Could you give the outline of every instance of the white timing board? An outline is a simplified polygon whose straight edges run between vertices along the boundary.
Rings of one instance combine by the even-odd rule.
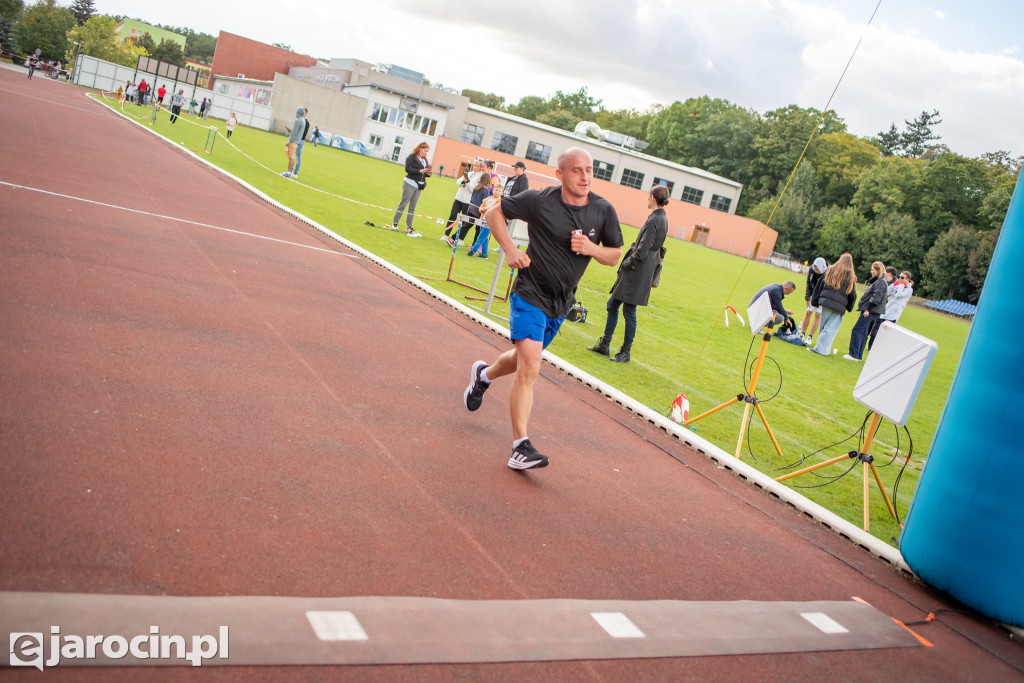
[[[771,305],[768,293],[764,292],[755,300],[750,305],[747,310],[751,333],[755,335],[759,334],[762,328],[769,323],[773,321],[774,316],[774,312]]]
[[[935,342],[886,320],[881,326],[853,392],[854,399],[897,426],[903,426],[908,419],[937,349]]]

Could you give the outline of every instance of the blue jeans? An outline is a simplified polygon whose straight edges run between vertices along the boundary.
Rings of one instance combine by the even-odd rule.
[[[297,147],[296,152],[296,159],[294,167],[292,171],[292,176],[297,176],[301,165],[301,157],[304,144],[304,140],[300,140]]]
[[[811,350],[822,355],[831,355],[832,351],[832,344],[839,330],[841,323],[843,314],[823,307],[817,342]]]
[[[484,258],[488,257],[488,252],[490,232],[489,228],[485,226],[481,228],[480,233],[471,248],[470,253],[475,254],[480,253]]]
[[[874,323],[880,316],[876,314],[869,314],[866,318],[861,311],[858,317],[851,334],[849,349],[849,355],[859,360],[862,359],[864,348],[870,331]]]
[[[621,305],[623,312],[623,317],[625,321],[625,329],[623,346],[630,349],[634,340],[637,327],[636,308],[636,304],[625,303],[612,297],[608,301],[606,306],[607,316],[604,338],[610,341],[615,331],[617,325],[619,308]]]

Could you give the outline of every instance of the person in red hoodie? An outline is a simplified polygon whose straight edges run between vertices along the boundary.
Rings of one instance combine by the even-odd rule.
[[[166,92],[165,86],[161,85],[157,91],[158,101],[160,105],[162,105]]]
[[[143,79],[138,86],[138,104],[145,106],[148,100],[149,84]]]

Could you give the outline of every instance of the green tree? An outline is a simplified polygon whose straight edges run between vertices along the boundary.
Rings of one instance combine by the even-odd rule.
[[[570,113],[579,120],[592,120],[595,112],[601,108],[601,100],[596,100],[589,96],[587,87],[583,86],[577,91],[570,93],[564,93],[559,90],[549,98],[550,110],[563,110]]]
[[[787,107],[767,112],[757,122],[752,142],[752,152],[746,176],[747,180],[745,192],[760,197],[767,196],[777,185],[779,181],[787,178],[794,168],[811,136],[815,131],[819,134],[845,132],[846,126],[833,110],[822,113],[812,108],[803,109],[793,104]]]
[[[537,96],[524,96],[517,104],[508,106],[507,111],[512,114],[530,120],[537,120],[539,116],[551,110],[551,108],[545,98]]]
[[[924,288],[927,294],[934,298],[954,298],[967,301],[976,290],[968,276],[970,256],[980,245],[979,234],[972,227],[956,224],[939,237],[928,251],[921,270]]]
[[[748,180],[744,174],[750,162],[755,125],[755,114],[723,99],[714,99],[704,96],[676,102],[653,115],[647,127],[646,141],[651,144],[646,151],[655,156],[685,165],[699,168],[744,183]],[[748,204],[744,192],[736,212],[744,216]]]
[[[997,229],[992,231],[981,234],[979,238],[979,244],[971,253],[968,260],[967,280],[974,289],[968,300],[973,302],[980,296],[991,261],[995,246],[1001,229]]]
[[[640,112],[635,109],[624,109],[612,111],[600,110],[595,115],[594,120],[601,129],[615,131],[642,141],[647,141],[647,128],[651,121],[657,114],[660,108],[656,105],[645,112]]]
[[[18,52],[19,48],[16,37],[15,26],[22,13],[24,8],[22,0],[0,0],[0,48],[12,52]]]
[[[817,253],[831,263],[838,259],[844,253],[850,252],[855,264],[862,262],[860,245],[863,241],[863,234],[869,227],[869,223],[861,213],[851,206],[841,209],[834,207],[822,212],[823,223],[817,239]]]
[[[985,196],[992,186],[992,177],[985,163],[977,159],[969,159],[953,153],[946,153],[926,165],[922,174],[920,208],[918,213],[919,229],[926,244],[932,244],[940,234],[946,231],[955,223],[974,226],[980,222],[982,204]]]
[[[812,164],[805,159],[799,165],[783,195],[785,183],[781,181],[776,194],[756,204],[746,215],[767,224],[779,233],[780,243],[787,247],[785,251],[798,260],[811,260],[817,255],[815,251],[816,225],[821,207],[816,178]],[[777,246],[775,251],[784,251]]]
[[[930,112],[924,111],[912,121],[905,120],[906,130],[900,133],[895,124],[891,124],[889,130],[878,133],[879,148],[884,156],[921,157],[931,147],[928,143],[942,138],[933,132],[932,127],[942,123],[937,110]]]
[[[42,60],[49,61],[63,59],[68,50],[69,44],[67,37],[68,32],[77,25],[75,18],[71,11],[56,4],[56,0],[40,0],[37,3],[25,9],[15,28],[16,39],[21,50],[32,52],[39,48]]]
[[[78,26],[83,26],[90,18],[96,14],[96,9],[93,0],[73,0],[70,6],[70,10],[76,19]]]
[[[861,268],[858,272],[866,272],[873,261],[881,261],[900,270],[909,270],[913,273],[918,273],[925,254],[924,243],[918,233],[916,222],[911,215],[894,212],[879,217],[862,233],[861,242],[857,248],[863,259],[859,264]]]
[[[154,48],[150,53],[152,57],[161,61],[181,67],[186,66],[185,56],[180,45],[175,40],[162,39],[159,45]]]
[[[157,46],[151,34],[146,32],[134,38],[127,38],[125,42],[133,42],[136,46],[145,49],[150,56],[155,51]]]
[[[559,109],[544,113],[537,118],[537,122],[564,130],[571,132],[581,119],[569,111]]]
[[[462,96],[469,98],[471,103],[477,105],[501,111],[504,105],[505,98],[492,93],[486,93],[479,91],[464,88],[461,92]]]
[[[918,203],[921,167],[922,162],[894,157],[885,157],[878,162],[862,170],[855,180],[855,190],[850,203],[868,217],[876,217],[898,212],[915,214]]]
[[[216,49],[217,37],[204,33],[197,33],[189,30],[186,34],[186,44],[185,53],[188,58],[196,61],[208,64],[212,62]]]
[[[849,205],[857,189],[856,181],[864,169],[877,163],[880,157],[878,148],[848,133],[842,133],[828,133],[818,136],[812,143],[808,156],[814,166],[824,204]]]
[[[139,48],[135,48],[127,41],[119,43],[115,34],[116,24],[114,18],[104,15],[97,15],[90,18],[84,26],[76,27],[68,32],[68,43],[79,42],[78,54],[89,55],[97,58],[127,66],[133,66],[136,62],[136,56]],[[73,67],[73,58],[76,53],[73,45],[70,45],[64,61],[69,64],[69,69]]]

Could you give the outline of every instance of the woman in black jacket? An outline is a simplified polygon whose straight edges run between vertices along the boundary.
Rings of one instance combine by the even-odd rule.
[[[610,355],[610,343],[618,322],[618,313],[621,306],[626,324],[623,347],[611,360],[618,362],[628,362],[637,327],[636,307],[648,304],[654,274],[660,252],[667,236],[668,224],[664,207],[669,203],[669,192],[667,187],[657,184],[649,193],[648,208],[653,210],[639,232],[637,238],[622,260],[606,308],[608,314],[604,335],[590,350],[606,356]]]
[[[431,167],[428,163],[426,157],[430,147],[427,143],[421,142],[414,148],[412,153],[406,158],[405,165],[406,176],[403,181],[402,197],[393,220],[393,228],[397,230],[402,213],[409,206],[406,212],[407,236],[418,238],[422,235],[415,231],[412,226],[416,206],[421,193],[426,185],[425,178],[431,176]]]
[[[843,314],[853,310],[856,300],[856,287],[857,279],[854,272],[852,258],[849,253],[844,253],[837,262],[828,268],[824,276],[816,285],[811,297],[811,305],[823,307],[818,340],[813,348],[807,346],[807,350],[823,355],[832,355],[831,346],[839,330]]]
[[[879,261],[872,264],[871,269],[871,277],[867,280],[868,287],[862,296],[858,305],[858,310],[861,314],[858,318],[851,333],[849,348],[849,354],[843,355],[845,359],[858,361],[862,359],[864,347],[873,324],[884,314],[887,297],[887,282],[883,276],[886,271],[885,264]]]

